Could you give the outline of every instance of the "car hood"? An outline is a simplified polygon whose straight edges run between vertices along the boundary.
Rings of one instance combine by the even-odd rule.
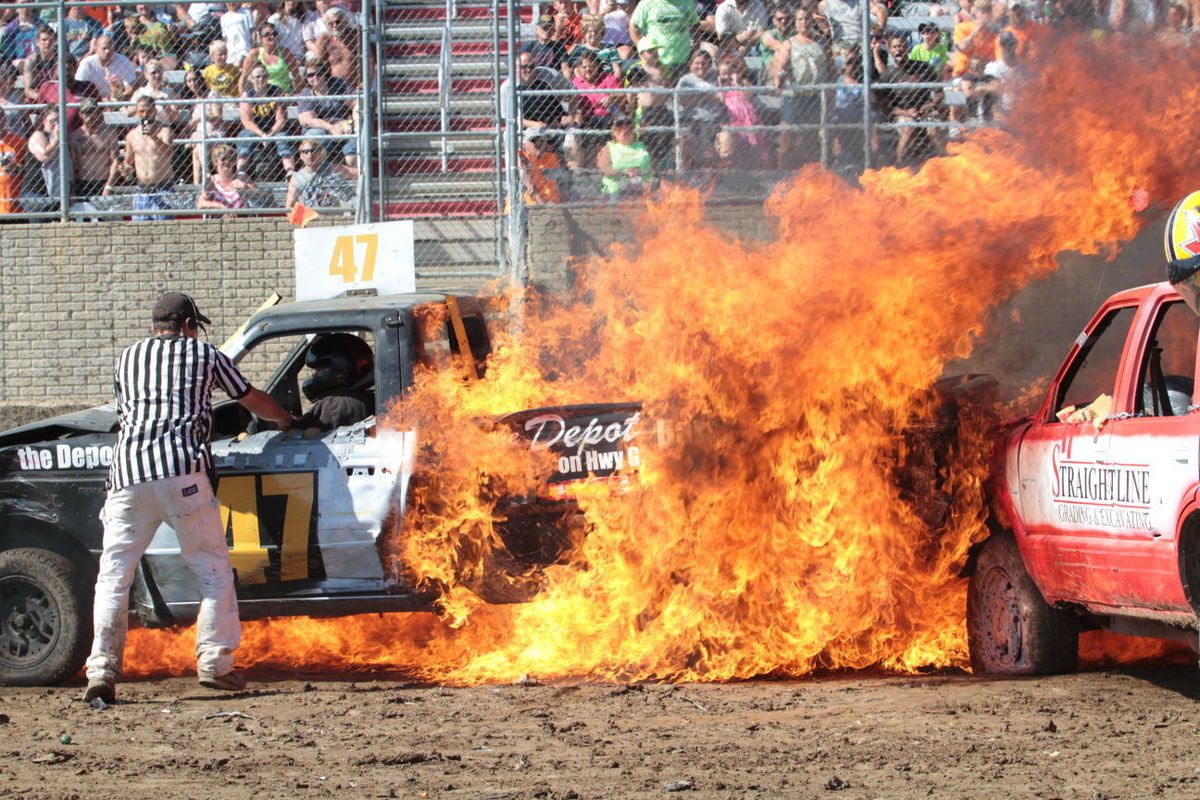
[[[109,403],[56,416],[0,432],[0,447],[24,444],[60,438],[65,436],[95,433],[110,433],[118,431],[118,420],[115,404]]]

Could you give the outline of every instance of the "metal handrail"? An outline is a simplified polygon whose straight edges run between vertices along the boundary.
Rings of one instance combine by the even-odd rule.
[[[440,108],[440,127],[443,135],[440,142],[441,160],[441,169],[443,173],[449,171],[449,154],[448,141],[444,134],[450,129],[450,114],[449,105],[452,83],[452,71],[450,63],[450,57],[452,45],[452,38],[450,29],[453,0],[446,0],[446,18],[442,34],[438,65],[438,93]]]

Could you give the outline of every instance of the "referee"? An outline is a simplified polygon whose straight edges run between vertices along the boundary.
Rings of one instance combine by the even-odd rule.
[[[120,674],[128,619],[129,590],[139,561],[161,523],[168,523],[178,535],[181,557],[199,580],[201,599],[197,622],[196,644],[199,684],[214,689],[239,690],[245,687],[245,676],[234,668],[233,653],[239,643],[241,631],[232,572],[212,483],[213,463],[208,441],[212,426],[211,394],[215,384],[255,415],[288,427],[294,418],[268,394],[252,387],[228,357],[196,335],[209,322],[189,295],[174,292],[161,295],[152,311],[152,336],[128,347],[118,359],[114,377],[115,399],[120,428],[108,479],[108,494],[101,516],[105,532],[94,601],[94,640],[86,666],[88,685],[83,699],[114,701],[116,677]]]

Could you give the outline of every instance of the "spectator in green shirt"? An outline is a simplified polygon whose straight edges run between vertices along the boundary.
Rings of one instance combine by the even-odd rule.
[[[672,76],[677,75],[689,60],[692,48],[692,31],[699,21],[694,0],[641,0],[630,19],[630,36],[636,44],[643,36],[652,35],[660,48],[659,56],[662,65]]]
[[[932,67],[940,72],[949,61],[949,49],[943,40],[937,25],[931,22],[923,22],[917,28],[922,40],[909,51],[908,60],[927,63]]]

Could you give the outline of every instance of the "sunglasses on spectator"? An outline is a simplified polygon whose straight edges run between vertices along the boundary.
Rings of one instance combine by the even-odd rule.
[[[271,38],[277,38],[277,33],[272,31],[264,31],[260,33],[260,37]]]
[[[309,78],[316,77],[321,73],[313,72],[307,72],[305,76]]]
[[[316,148],[305,148],[298,151],[301,155],[305,154],[310,154],[316,152]]]
[[[232,163],[235,161],[235,157],[231,156],[224,156],[217,159],[216,160],[217,163]]]

